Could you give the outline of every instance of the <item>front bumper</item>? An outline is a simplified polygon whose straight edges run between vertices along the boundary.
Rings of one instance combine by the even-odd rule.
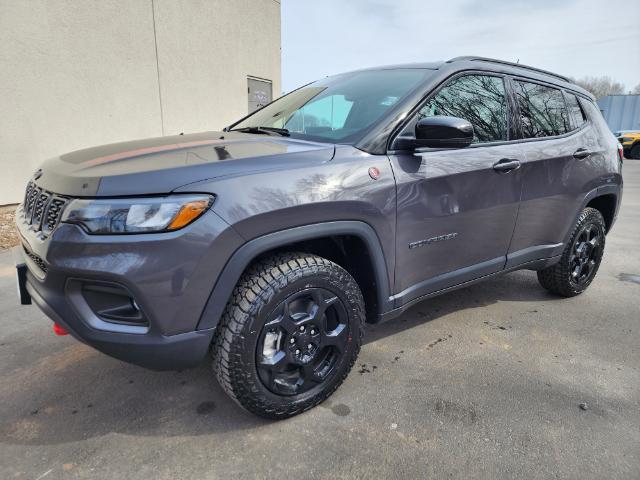
[[[197,365],[206,355],[215,329],[197,329],[205,305],[225,261],[243,241],[223,220],[210,211],[191,225],[179,231],[158,234],[89,236],[79,226],[61,224],[48,239],[31,230],[26,223],[21,223],[19,210],[16,222],[24,244],[16,248],[17,261],[25,264],[23,285],[33,301],[46,315],[69,331],[75,338],[112,357],[155,370],[179,369]],[[82,286],[97,282],[120,286],[130,294],[148,321],[144,326],[105,322],[84,299]]]

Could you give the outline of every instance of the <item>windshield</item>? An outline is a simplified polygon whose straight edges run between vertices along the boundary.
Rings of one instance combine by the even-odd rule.
[[[248,129],[262,127],[288,130],[292,137],[305,139],[338,143],[347,143],[358,139],[392,107],[420,84],[424,80],[428,70],[422,69],[390,69],[354,72],[330,77],[313,83],[284,96],[235,125],[231,130]]]

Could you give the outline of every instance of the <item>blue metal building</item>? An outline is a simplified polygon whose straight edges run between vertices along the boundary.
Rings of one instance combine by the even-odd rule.
[[[609,127],[612,131],[627,130],[640,130],[640,95],[611,95],[600,98],[597,102],[602,113]]]

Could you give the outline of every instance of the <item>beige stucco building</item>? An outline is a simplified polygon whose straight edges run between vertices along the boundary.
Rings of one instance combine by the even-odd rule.
[[[147,137],[219,129],[280,92],[280,0],[0,0],[0,205],[20,202],[28,178],[44,159],[66,152],[94,145]]]

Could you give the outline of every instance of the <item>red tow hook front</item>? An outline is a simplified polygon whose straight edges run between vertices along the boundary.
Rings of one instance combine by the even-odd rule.
[[[61,336],[68,335],[68,331],[64,328],[58,324],[54,322],[53,325],[53,330],[56,335]]]

